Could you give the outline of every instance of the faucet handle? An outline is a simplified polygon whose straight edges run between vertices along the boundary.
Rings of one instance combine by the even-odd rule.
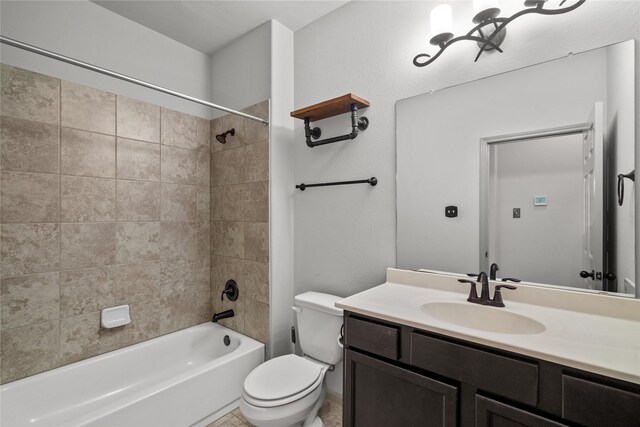
[[[476,282],[471,280],[462,279],[458,279],[458,282],[463,283],[470,284],[470,290],[469,295],[467,299],[467,301],[474,301],[478,299],[478,297],[476,287]]]
[[[513,282],[517,283],[521,282],[521,280],[516,278],[502,278],[501,281],[504,282]]]
[[[495,288],[493,300],[492,299],[493,303],[492,305],[499,307],[505,307],[502,297],[500,289],[503,288],[511,290],[516,290],[517,288],[516,286],[508,285],[496,285]]]

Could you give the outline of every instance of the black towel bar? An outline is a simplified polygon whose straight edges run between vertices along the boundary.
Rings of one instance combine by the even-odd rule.
[[[376,177],[372,177],[368,179],[347,181],[333,182],[322,183],[308,184],[303,183],[296,185],[296,189],[303,191],[307,188],[315,187],[328,186],[344,185],[359,184],[367,183],[373,186],[377,185],[378,181]]]

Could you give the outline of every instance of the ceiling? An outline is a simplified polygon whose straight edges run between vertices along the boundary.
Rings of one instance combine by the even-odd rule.
[[[350,1],[254,1],[246,0],[224,1],[193,1],[177,0],[167,1],[145,0],[91,0],[95,3],[122,16],[204,53],[211,55],[244,34],[271,19],[275,19],[294,32]]]

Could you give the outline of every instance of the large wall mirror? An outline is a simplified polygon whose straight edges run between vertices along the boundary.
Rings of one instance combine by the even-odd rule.
[[[437,270],[464,274],[487,270],[493,262],[499,266],[498,277],[582,289],[635,294],[635,183],[632,179],[635,168],[635,42],[631,40],[407,99],[397,102],[397,268]]]

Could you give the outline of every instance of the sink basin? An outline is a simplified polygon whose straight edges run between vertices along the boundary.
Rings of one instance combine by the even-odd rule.
[[[467,328],[497,333],[510,334],[520,334],[524,335],[537,334],[546,330],[545,326],[541,323],[529,317],[507,311],[501,308],[489,307],[471,303],[439,302],[432,302],[421,306],[422,312],[438,320]]]

